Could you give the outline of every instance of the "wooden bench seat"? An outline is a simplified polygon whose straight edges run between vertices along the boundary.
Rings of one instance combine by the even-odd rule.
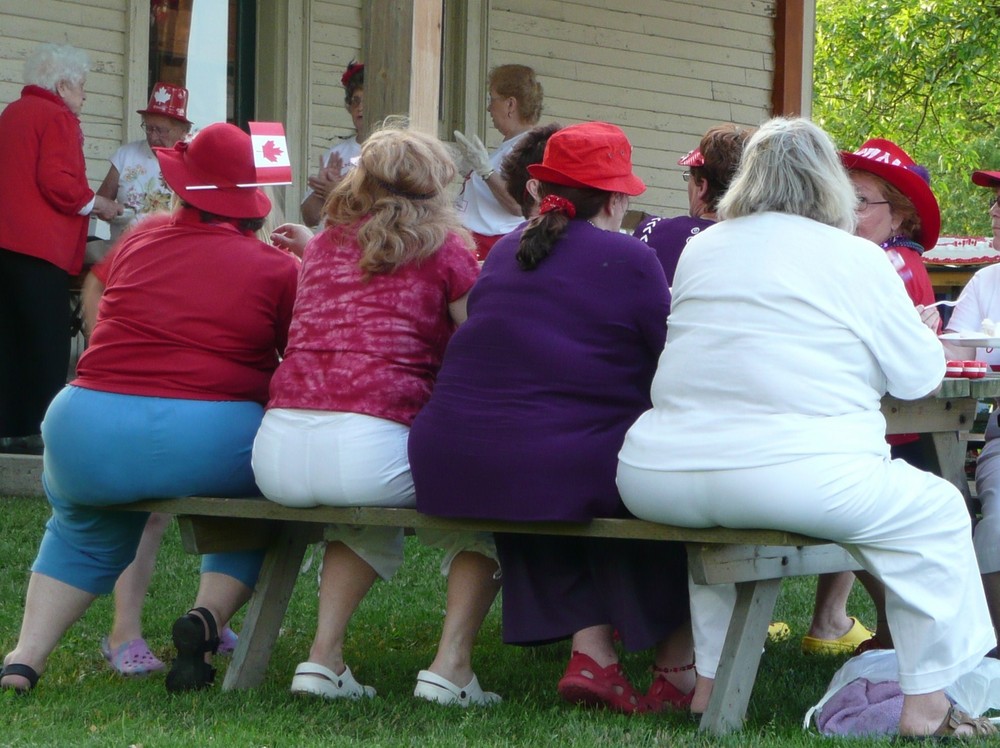
[[[454,520],[423,515],[412,509],[362,507],[293,509],[259,498],[191,497],[159,501],[143,501],[114,508],[120,510],[159,511],[177,514],[185,549],[196,554],[267,547],[261,575],[243,621],[240,641],[224,679],[223,689],[253,688],[262,681],[308,544],[322,540],[324,526],[337,523],[415,528],[452,529],[672,541],[685,543],[690,571],[696,583],[736,583],[738,591],[737,605],[725,644],[711,702],[700,727],[720,734],[741,728],[782,578],[860,568],[843,549],[826,541],[783,531],[715,528],[697,529],[670,526],[634,519],[598,519],[585,523],[521,523],[481,520]]]

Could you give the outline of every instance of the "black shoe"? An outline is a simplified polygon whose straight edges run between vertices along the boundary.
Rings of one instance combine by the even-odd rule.
[[[166,689],[170,692],[177,692],[202,689],[209,686],[214,682],[215,668],[204,661],[205,653],[215,653],[219,647],[218,626],[213,616],[206,608],[195,608],[176,620],[172,628],[172,637],[177,650],[177,654],[166,677]]]

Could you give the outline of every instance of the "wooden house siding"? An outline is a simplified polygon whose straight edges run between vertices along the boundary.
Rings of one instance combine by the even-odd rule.
[[[516,62],[534,66],[545,90],[542,122],[557,121],[566,124],[588,120],[603,120],[622,126],[633,144],[635,170],[648,186],[647,192],[631,201],[633,209],[669,215],[687,212],[687,193],[676,160],[696,145],[706,128],[721,122],[755,125],[769,116],[773,73],[774,2],[754,0],[704,0],[648,1],[625,4],[611,0],[494,0],[489,17],[490,65]],[[491,147],[500,136],[494,131],[488,134]]]
[[[313,174],[318,168],[320,158],[332,144],[354,133],[353,121],[344,104],[344,92],[340,79],[348,63],[361,58],[362,36],[362,13],[360,0],[312,0],[312,21],[309,25],[311,37],[310,42],[309,104],[304,140],[308,149],[308,171]]]
[[[99,186],[109,168],[108,159],[123,141],[126,80],[126,0],[88,0],[84,2],[65,0],[26,0],[22,2],[5,3],[0,19],[0,108],[19,97],[23,84],[24,59],[37,45],[44,42],[67,43],[86,51],[91,59],[86,85],[86,98],[81,116],[88,177],[94,190]]]
[[[804,0],[558,0],[469,0],[468,33],[458,42],[468,45],[465,90],[444,93],[464,99],[466,129],[479,130],[492,148],[500,139],[482,108],[486,70],[495,65],[514,62],[534,66],[546,91],[542,121],[568,124],[594,118],[621,125],[635,145],[635,168],[650,188],[633,202],[633,208],[671,215],[687,211],[687,196],[676,160],[695,145],[705,129],[718,122],[757,124],[770,114],[775,60],[775,13],[780,4]],[[68,42],[89,51],[92,63],[82,117],[89,178],[96,188],[108,170],[108,158],[123,141],[140,136],[134,110],[145,104],[145,4],[143,0],[30,0],[4,3],[0,12],[0,108],[19,96],[24,56],[42,41]],[[354,132],[350,117],[344,106],[340,77],[348,62],[361,56],[365,10],[364,0],[267,0],[260,0],[265,24],[275,23],[275,33],[288,32],[287,61],[270,61],[260,49],[258,66],[284,67],[290,86],[268,95],[264,115],[286,121],[290,148],[295,149],[295,184],[279,196],[290,218],[296,217],[307,177],[331,143]]]

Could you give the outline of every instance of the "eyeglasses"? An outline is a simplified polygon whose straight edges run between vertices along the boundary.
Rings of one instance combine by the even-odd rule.
[[[1000,201],[1000,197],[997,196],[993,196],[989,201],[989,209],[991,209]]]
[[[859,212],[864,212],[871,206],[876,205],[889,204],[890,201],[871,201],[864,197],[858,197],[856,211]]]
[[[691,172],[689,171],[684,171],[681,176],[684,182],[688,182],[690,180],[691,176]]]
[[[148,134],[155,136],[164,136],[170,133],[174,128],[170,126],[165,127],[151,126],[143,122],[140,126],[142,130]]]

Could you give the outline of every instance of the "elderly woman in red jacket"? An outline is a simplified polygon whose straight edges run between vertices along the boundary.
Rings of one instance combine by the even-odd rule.
[[[68,45],[40,45],[26,60],[22,96],[0,112],[0,451],[41,451],[40,424],[47,405],[65,383],[69,360],[69,276],[81,272],[90,213],[109,220],[123,210],[117,202],[96,195],[87,182],[79,116],[84,101],[88,61],[85,53]]]

